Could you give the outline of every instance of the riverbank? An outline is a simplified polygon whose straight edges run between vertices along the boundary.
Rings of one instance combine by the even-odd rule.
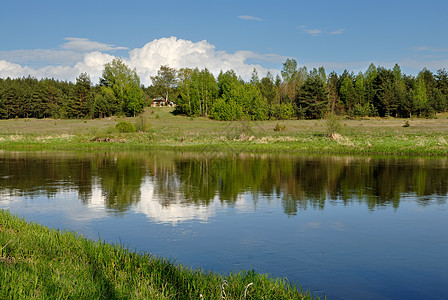
[[[314,299],[309,293],[304,293],[296,286],[290,284],[285,280],[275,279],[253,272],[244,272],[224,276],[199,270],[193,270],[162,258],[154,257],[147,253],[138,253],[117,245],[111,245],[100,241],[96,242],[88,240],[77,234],[48,228],[35,223],[29,223],[3,210],[0,213],[0,270],[2,275],[0,279],[0,299],[58,299],[62,298],[95,299],[103,298],[112,299],[279,299]]]
[[[386,155],[421,156],[448,156],[448,115],[439,115],[437,119],[415,119],[371,118],[352,120],[343,119],[339,120],[340,129],[330,137],[326,120],[247,121],[221,122],[203,118],[191,118],[173,115],[172,108],[148,108],[141,118],[110,118],[90,120],[22,119],[0,120],[0,149],[11,150],[79,150],[83,151],[110,150],[140,150],[163,149],[186,151],[285,152],[290,153],[329,154]],[[144,122],[145,132],[119,133],[115,126],[119,122],[124,120],[131,123]]]

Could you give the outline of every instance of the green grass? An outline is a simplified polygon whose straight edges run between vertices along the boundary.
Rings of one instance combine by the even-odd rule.
[[[35,223],[30,223],[11,215],[8,211],[0,210],[0,299],[207,299],[313,299],[311,293],[303,293],[298,286],[289,284],[286,280],[275,279],[250,271],[225,276],[199,270],[190,269],[162,258],[155,257],[147,253],[138,253],[117,245],[107,244],[101,241],[95,242],[84,238],[78,234],[48,228]]]
[[[247,121],[225,122],[216,121],[205,118],[191,118],[171,114],[172,108],[147,108],[142,118],[112,118],[89,120],[20,119],[8,120],[0,120],[0,149],[16,150],[23,149],[83,150],[116,150],[161,149],[207,151],[242,151],[335,154],[398,155],[448,156],[448,115],[439,115],[439,119],[408,119],[409,127],[404,127],[405,120],[390,118],[369,118],[357,120],[340,120],[340,133],[329,139],[326,120]],[[136,123],[143,118],[150,126],[147,132],[119,133],[114,125],[123,120]],[[280,126],[282,130],[274,130]]]

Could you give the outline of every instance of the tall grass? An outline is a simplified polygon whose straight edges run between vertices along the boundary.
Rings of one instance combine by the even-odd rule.
[[[311,293],[305,293],[297,286],[289,284],[286,280],[276,279],[250,271],[229,274],[225,276],[203,271],[199,269],[193,270],[165,259],[153,256],[148,253],[138,253],[120,245],[113,245],[98,241],[92,241],[72,232],[60,231],[24,221],[2,209],[0,216],[0,299],[170,299],[313,299]]]

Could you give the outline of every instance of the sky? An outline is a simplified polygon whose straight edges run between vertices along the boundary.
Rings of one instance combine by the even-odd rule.
[[[407,1],[389,0],[364,1],[340,0],[291,1],[287,0],[266,1],[262,0],[146,1],[128,0],[124,1],[46,0],[0,0],[0,78],[29,76],[74,81],[83,72],[89,73],[94,84],[98,82],[105,64],[116,58],[122,58],[131,68],[135,68],[143,84],[148,85],[160,66],[165,65],[178,69],[184,67],[208,69],[214,74],[231,69],[247,81],[255,68],[261,78],[269,71],[275,75],[279,73],[286,58],[294,58],[300,67],[306,66],[309,70],[323,66],[327,73],[334,71],[340,74],[346,69],[355,73],[364,72],[370,64],[391,68],[398,63],[405,74],[416,75],[425,67],[435,73],[439,69],[448,68],[448,0]]]

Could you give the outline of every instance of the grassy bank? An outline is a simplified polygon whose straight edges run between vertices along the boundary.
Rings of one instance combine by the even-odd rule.
[[[251,121],[220,122],[204,118],[192,118],[170,114],[173,108],[148,108],[143,115],[144,122],[151,124],[147,132],[119,133],[114,126],[123,119],[135,124],[137,118],[112,118],[89,120],[20,119],[10,120],[0,120],[0,149],[16,150],[21,149],[84,150],[113,150],[168,149],[175,150],[214,151],[218,150],[229,151],[286,152],[297,153],[328,154],[406,155],[439,156],[448,156],[448,115],[439,115],[437,119],[413,119],[409,120],[389,118],[371,118],[355,120],[340,120],[340,131],[329,139],[326,120]]]
[[[2,210],[0,214],[0,275],[0,299],[7,299],[169,299],[312,299],[309,293],[302,293],[298,287],[289,284],[283,280],[274,280],[265,275],[261,275],[254,272],[245,272],[223,276],[198,270],[192,270],[161,258],[157,258],[145,253],[137,253],[116,245],[91,241],[71,232],[63,232],[45,227],[35,223],[29,223]]]

